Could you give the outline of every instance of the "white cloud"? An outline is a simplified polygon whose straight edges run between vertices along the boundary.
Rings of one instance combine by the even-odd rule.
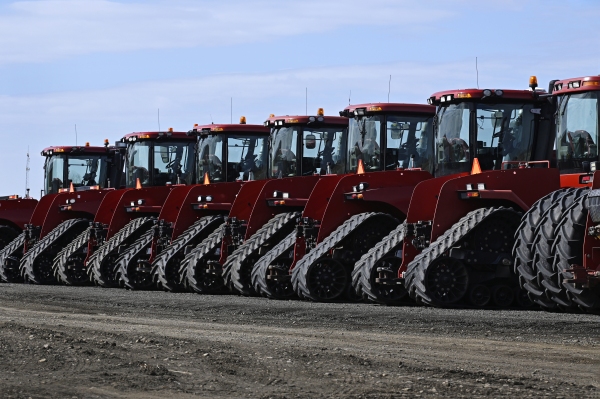
[[[4,12],[0,17],[0,63],[31,62],[45,62],[71,56],[99,52],[124,52],[137,50],[188,47],[211,47],[268,40],[277,37],[332,31],[344,26],[387,25],[401,24],[406,28],[424,29],[427,24],[451,15],[451,13],[407,0],[372,0],[367,3],[357,0],[349,0],[341,2],[331,0],[281,1],[194,1],[188,0],[122,3],[104,0],[87,1],[69,0],[18,1],[3,8]]]

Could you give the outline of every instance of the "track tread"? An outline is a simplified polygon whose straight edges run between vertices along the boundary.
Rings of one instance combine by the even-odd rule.
[[[91,227],[89,227],[85,230],[70,243],[58,253],[53,262],[53,270],[56,277],[59,282],[68,285],[86,285],[90,283],[89,276],[85,282],[74,280],[69,274],[67,270],[68,261],[71,256],[81,250],[88,245]]]
[[[214,294],[223,292],[224,284],[221,277],[219,285],[208,287],[199,280],[197,274],[198,262],[203,261],[211,261],[207,258],[221,247],[222,241],[225,233],[226,223],[223,223],[204,240],[200,243],[189,253],[185,257],[181,263],[181,273],[185,282],[186,286],[194,292],[201,294]]]
[[[271,290],[267,283],[268,268],[276,259],[293,249],[296,241],[296,237],[297,233],[294,231],[276,245],[263,256],[259,260],[254,266],[252,270],[251,280],[255,291],[257,294],[271,299],[284,299]],[[287,299],[291,297],[287,296],[284,298]],[[291,287],[291,280],[290,282],[290,289]]]
[[[161,253],[157,255],[152,265],[154,272],[154,277],[158,286],[167,291],[174,292],[180,292],[185,291],[185,285],[180,272],[182,262],[185,257],[180,256],[185,247],[202,235],[206,234],[208,235],[216,230],[223,222],[224,217],[221,215],[204,216],[199,219],[168,245]],[[168,276],[167,267],[176,267],[179,276],[178,281],[171,281]],[[178,265],[172,263],[179,261]]]
[[[86,266],[91,279],[96,285],[107,288],[114,287],[118,287],[118,281],[115,277],[114,273],[110,276],[105,276],[103,272],[103,263],[108,261],[115,250],[124,243],[135,241],[139,235],[135,233],[154,222],[155,217],[140,217],[132,220],[98,248],[94,252],[89,258]],[[114,270],[112,267],[110,270]]]
[[[257,295],[251,282],[251,278],[247,278],[257,260],[258,253],[262,247],[276,244],[278,239],[284,239],[295,227],[296,219],[300,216],[300,212],[286,212],[288,213],[277,214],[272,218],[247,240],[229,255],[223,269],[223,275],[225,283],[233,292],[247,296]]]
[[[151,245],[154,234],[154,231],[151,227],[145,232],[121,254],[119,256],[115,262],[116,275],[119,280],[121,285],[130,290],[144,289],[148,289],[152,288],[152,284],[144,285],[139,285],[132,281],[132,277],[129,270],[132,261],[136,261],[136,258]],[[152,281],[152,277],[149,273],[149,280]]]
[[[70,219],[61,223],[41,239],[36,242],[23,256],[20,262],[20,272],[26,282],[37,284],[53,284],[58,282],[52,273],[52,278],[42,281],[34,269],[35,263],[41,255],[62,237],[66,235],[72,230],[76,231],[82,227],[88,225],[89,220],[76,218],[78,219]],[[82,231],[80,230],[75,234],[79,235]]]
[[[22,232],[12,241],[1,250],[0,251],[0,278],[3,282],[14,283],[23,282],[23,279],[18,269],[19,261],[22,255],[25,239],[25,232]],[[14,268],[14,273],[9,273],[8,268]],[[8,266],[8,262],[12,263],[15,266]]]
[[[433,261],[441,257],[480,224],[489,218],[500,212],[509,212],[516,214],[518,213],[511,208],[501,207],[493,207],[489,208],[481,208],[470,212],[464,216],[456,223],[435,241],[433,242],[410,262],[405,273],[405,286],[409,293],[410,297],[418,303],[433,306],[440,306],[442,305],[433,300],[428,293],[425,284],[426,269]]]
[[[298,262],[293,270],[291,279],[294,290],[300,298],[303,298],[318,302],[322,300],[311,292],[307,283],[307,279],[311,266],[318,260],[328,254],[329,251],[348,237],[360,227],[373,218],[382,217],[386,217],[395,220],[396,224],[400,222],[389,214],[376,212],[367,212],[354,215],[348,219],[337,228],[311,251]]]
[[[375,303],[390,305],[396,305],[404,302],[392,300],[376,291],[372,277],[373,269],[378,261],[396,251],[403,243],[405,234],[406,224],[404,223],[398,226],[379,242],[376,246],[372,248],[357,261],[352,272],[352,285],[357,295],[367,301]]]

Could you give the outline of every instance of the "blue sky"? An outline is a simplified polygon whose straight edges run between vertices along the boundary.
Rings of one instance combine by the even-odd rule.
[[[423,102],[435,91],[476,86],[475,56],[478,58],[480,88],[527,88],[529,75],[537,75],[542,87],[550,80],[600,73],[599,35],[600,1],[509,0],[479,0],[411,1],[400,0],[206,1],[146,1],[66,0],[62,1],[0,1],[0,130],[5,152],[0,160],[2,192],[24,194],[26,153],[29,145],[31,156],[30,186],[34,195],[39,196],[43,177],[41,149],[52,144],[75,144],[75,123],[80,145],[87,140],[99,146],[106,137],[113,142],[128,132],[157,130],[157,111],[160,107],[161,127],[187,131],[196,123],[229,122],[232,97],[234,121],[244,114],[250,123],[262,123],[269,114],[305,114],[305,92],[308,88],[308,113],[322,106],[328,114],[336,114],[348,104],[349,94],[353,103],[387,101],[389,78],[392,74],[390,102]]]

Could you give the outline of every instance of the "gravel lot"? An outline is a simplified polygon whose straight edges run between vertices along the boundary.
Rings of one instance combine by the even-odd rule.
[[[332,398],[465,397],[600,397],[600,316],[517,311],[444,310],[414,307],[387,307],[362,304],[320,304],[298,301],[275,301],[259,298],[142,292],[84,287],[41,286],[0,284],[0,391],[5,398],[68,398],[171,397]]]

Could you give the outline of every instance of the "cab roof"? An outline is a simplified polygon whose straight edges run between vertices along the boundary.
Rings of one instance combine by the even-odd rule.
[[[345,118],[337,116],[332,116],[324,115],[323,109],[319,108],[316,115],[294,115],[276,116],[272,114],[269,117],[264,123],[265,126],[297,125],[305,125],[312,124],[321,126],[324,125],[330,125],[346,127],[348,126],[348,120]]]
[[[215,124],[203,125],[195,124],[192,130],[188,134],[192,135],[224,132],[229,133],[236,133],[245,134],[252,133],[268,135],[270,130],[262,125],[252,124],[238,123],[240,124]]]
[[[437,105],[454,101],[482,100],[486,99],[493,100],[502,100],[533,101],[537,100],[537,94],[542,94],[546,91],[536,89],[536,91],[530,90],[479,89],[475,89],[462,89],[441,91],[433,94],[428,100],[428,104]]]
[[[175,139],[195,140],[189,137],[186,132],[176,132],[171,129],[167,131],[163,131],[159,132],[158,131],[146,132],[135,132],[124,135],[121,141],[125,142],[128,141],[141,140],[148,139],[152,140],[168,138]]]
[[[600,78],[599,74],[594,76],[587,76],[583,77],[560,80],[554,82],[552,95],[557,95],[571,93],[583,92],[592,91],[600,91]]]
[[[435,115],[435,107],[425,104],[397,103],[367,103],[363,104],[348,105],[343,111],[340,111],[340,116],[351,117],[355,115],[357,110],[365,115],[374,115],[380,113],[418,113]]]
[[[85,145],[83,146],[52,146],[44,148],[41,152],[42,156],[67,153],[72,154],[93,154],[106,153],[115,148],[116,147],[102,146],[93,146]]]

